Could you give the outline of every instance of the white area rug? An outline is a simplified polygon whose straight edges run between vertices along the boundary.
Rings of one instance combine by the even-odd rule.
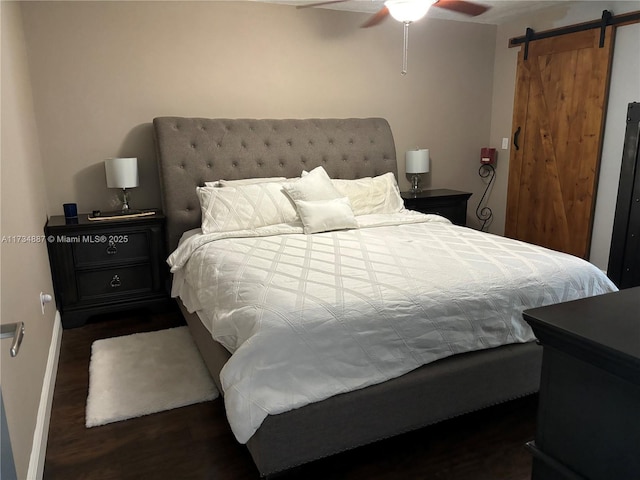
[[[95,341],[92,346],[89,387],[86,411],[86,428],[93,427],[214,399],[218,396],[218,392],[186,326],[158,331],[111,338]]]

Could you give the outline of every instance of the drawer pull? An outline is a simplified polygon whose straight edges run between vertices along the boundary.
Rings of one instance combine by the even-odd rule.
[[[113,255],[117,253],[117,248],[114,242],[112,241],[110,241],[108,246],[106,249],[106,253],[109,255]]]
[[[110,286],[113,288],[117,288],[121,286],[121,281],[118,275],[116,275],[118,274],[114,275],[110,282]]]

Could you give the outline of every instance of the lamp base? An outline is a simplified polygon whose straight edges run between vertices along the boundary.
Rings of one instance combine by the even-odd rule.
[[[420,178],[418,174],[413,174],[411,178],[411,185],[410,192],[413,194],[417,194],[421,192],[422,192],[422,190],[419,186],[419,182]]]
[[[133,213],[129,206],[129,192],[127,192],[126,188],[123,188],[123,196],[122,215],[126,214]]]

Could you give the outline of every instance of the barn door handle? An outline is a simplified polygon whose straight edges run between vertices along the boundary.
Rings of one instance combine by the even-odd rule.
[[[521,130],[521,129],[520,125],[514,134],[513,143],[515,147],[516,150],[520,150],[518,149],[520,148],[518,143]]]

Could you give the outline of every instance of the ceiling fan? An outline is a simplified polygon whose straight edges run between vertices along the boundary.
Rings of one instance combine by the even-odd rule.
[[[445,9],[469,16],[477,16],[487,11],[490,7],[481,4],[463,0],[386,0],[382,8],[363,24],[361,28],[367,28],[377,25],[390,16],[404,24],[403,68],[400,74],[405,75],[407,71],[408,28],[411,23],[424,17],[431,6]],[[301,5],[296,8],[308,8],[340,3],[344,3],[352,0],[330,0]]]

